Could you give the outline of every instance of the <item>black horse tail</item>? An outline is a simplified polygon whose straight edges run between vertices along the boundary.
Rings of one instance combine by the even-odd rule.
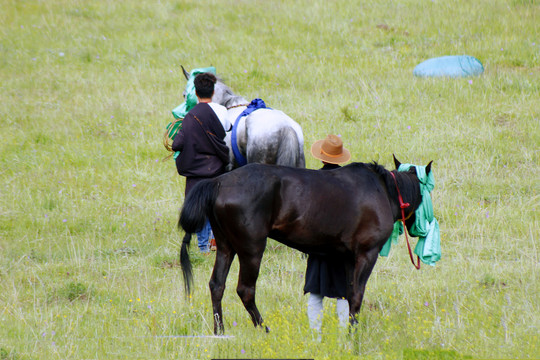
[[[213,179],[208,179],[198,182],[188,194],[184,202],[180,215],[178,226],[183,228],[186,233],[194,233],[202,230],[206,222],[207,217],[213,208],[214,203],[218,193],[218,183]]]
[[[280,130],[280,142],[279,147],[277,153],[276,161],[276,165],[279,165],[295,167],[305,168],[305,158],[302,147],[298,138],[296,131],[291,127],[286,127]]]
[[[182,227],[185,231],[185,235],[181,245],[180,258],[180,262],[183,274],[186,293],[189,297],[193,283],[192,266],[189,257],[188,249],[191,238],[191,234],[200,231],[205,224],[208,215],[212,209],[218,193],[218,183],[210,179],[201,181],[195,185],[186,198],[179,217],[178,227]]]

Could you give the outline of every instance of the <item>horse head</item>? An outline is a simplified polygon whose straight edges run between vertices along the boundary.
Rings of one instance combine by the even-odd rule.
[[[396,168],[396,171],[400,167],[402,163],[396,158],[395,154],[393,154],[394,163]],[[431,168],[433,161],[430,161],[426,167],[426,175],[430,173],[431,172]]]
[[[397,172],[402,164],[393,154],[394,163],[396,168],[396,174],[401,174],[397,183],[397,186],[402,194],[404,203],[409,203],[409,207],[405,208],[405,224],[409,230],[416,220],[415,210],[419,207],[423,200],[422,194],[420,190],[420,184],[421,180],[418,178],[416,166],[412,165],[408,170]],[[425,167],[425,174],[426,178],[430,174],[433,161],[430,161]]]
[[[185,77],[186,81],[189,81],[190,77],[190,73],[186,71],[184,67],[183,66],[182,64],[181,67],[181,68],[183,72],[183,74]],[[186,96],[186,90],[185,88],[182,94],[185,100]]]
[[[224,83],[220,77],[216,75],[217,81],[214,88],[214,94],[212,98],[212,102],[225,106],[226,108],[240,104],[246,104],[249,102],[242,97],[234,94],[232,90]],[[183,74],[187,81],[189,81],[192,75],[181,65],[182,70]],[[187,93],[185,88],[183,92],[183,97],[186,98]]]
[[[186,71],[184,67],[183,66],[182,64],[181,67],[183,71],[184,77],[185,75],[186,80],[189,80],[190,76],[190,73]]]

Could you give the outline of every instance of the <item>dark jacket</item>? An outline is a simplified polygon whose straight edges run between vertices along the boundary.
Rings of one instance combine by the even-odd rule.
[[[205,178],[211,178],[223,174],[226,166],[229,162],[229,150],[224,141],[225,136],[225,132],[222,125],[217,116],[210,106],[205,103],[199,103],[192,110],[187,113],[182,122],[182,126],[174,139],[172,146],[172,151],[181,151],[176,160],[177,171],[181,175],[186,177]]]
[[[312,293],[331,298],[342,298],[346,297],[347,284],[346,281],[346,272],[343,258],[338,255],[309,255],[307,262],[306,276],[304,289],[304,293]],[[321,170],[329,170],[339,168],[339,165],[329,164],[325,164]]]

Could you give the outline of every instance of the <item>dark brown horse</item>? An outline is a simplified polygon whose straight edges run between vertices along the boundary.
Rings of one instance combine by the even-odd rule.
[[[350,305],[350,323],[356,323],[355,316],[360,310],[366,284],[383,246],[392,233],[394,223],[402,217],[398,197],[398,187],[405,202],[411,205],[405,209],[407,227],[414,222],[414,212],[422,201],[418,180],[414,166],[407,172],[393,171],[396,181],[386,169],[376,164],[354,163],[339,169],[324,171],[260,164],[251,164],[212,179],[202,181],[196,185],[185,200],[178,224],[187,232],[195,232],[201,229],[207,216],[216,237],[217,249],[215,264],[209,285],[212,299],[214,318],[214,333],[219,334],[224,332],[221,301],[224,293],[226,280],[234,256],[238,255],[240,267],[237,291],[255,326],[262,326],[263,320],[255,303],[255,288],[261,261],[268,237],[306,253],[321,254],[333,253],[342,256],[347,269],[347,298]],[[192,289],[192,269],[187,250],[188,243],[183,242],[181,252],[181,261],[187,293]],[[426,173],[430,172],[431,162],[426,169]]]

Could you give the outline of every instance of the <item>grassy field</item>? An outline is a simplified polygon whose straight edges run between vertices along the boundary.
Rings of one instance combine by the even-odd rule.
[[[288,1],[206,0],[124,1],[0,0],[0,271],[0,359],[135,359],[286,358],[344,359],[497,359],[540,358],[539,194],[540,94],[540,3],[534,0],[424,1]],[[208,284],[214,256],[200,256],[192,246],[196,289],[191,299],[186,301],[177,256],[182,234],[175,226],[183,199],[184,179],[178,176],[173,161],[163,162],[162,135],[185,85],[180,64],[188,69],[213,65],[228,85],[246,99],[261,97],[271,107],[283,110],[303,126],[306,155],[312,142],[330,133],[341,134],[355,161],[376,161],[391,169],[393,152],[401,161],[424,165],[433,159],[436,184],[432,197],[442,236],[442,260],[434,267],[425,266],[418,272],[410,264],[403,238],[387,258],[380,258],[369,281],[357,329],[349,333],[338,328],[332,301],[327,301],[321,342],[308,329],[306,298],[302,292],[305,261],[299,253],[270,240],[257,286],[258,305],[271,333],[254,329],[236,293],[237,261],[233,264],[224,300],[226,338],[213,338]],[[486,71],[481,77],[458,79],[419,79],[412,76],[413,66],[430,57],[461,54],[473,55],[483,62]],[[318,168],[320,163],[307,155],[307,167]]]

